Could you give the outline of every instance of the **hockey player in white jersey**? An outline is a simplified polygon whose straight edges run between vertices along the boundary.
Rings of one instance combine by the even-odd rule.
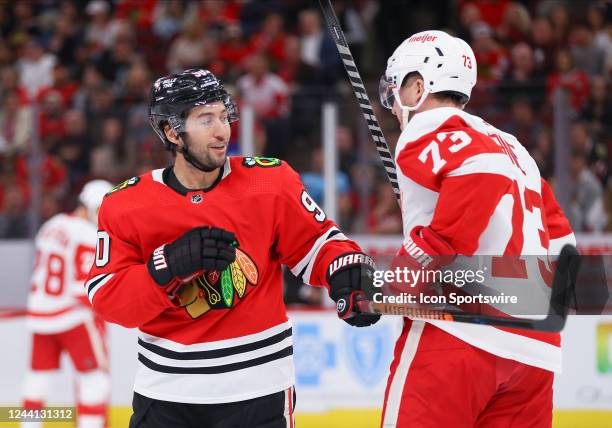
[[[79,205],[72,213],[55,215],[42,226],[35,239],[36,257],[28,301],[28,326],[32,339],[31,364],[25,380],[23,406],[27,409],[43,409],[46,400],[50,399],[50,389],[54,375],[60,367],[60,358],[63,353],[69,354],[77,373],[76,397],[77,428],[100,428],[105,426],[110,387],[104,327],[103,322],[93,313],[85,292],[84,283],[95,256],[97,228],[97,213],[104,196],[113,186],[104,180],[93,180],[86,184],[79,196]],[[33,427],[38,423],[26,423],[26,427]]]
[[[565,243],[576,244],[570,226],[546,182],[541,178],[535,162],[516,138],[497,129],[480,118],[462,111],[477,80],[477,65],[473,50],[464,41],[440,31],[426,31],[411,36],[400,45],[389,59],[380,87],[381,103],[396,116],[402,131],[397,143],[395,157],[401,194],[404,240],[400,254],[425,254],[429,256],[482,255],[510,256],[518,260],[521,256],[534,255],[546,259],[555,255]],[[397,343],[386,391],[382,427],[475,427],[479,428],[526,427],[549,428],[552,423],[552,390],[553,372],[561,369],[560,337],[556,334],[438,321],[420,321],[405,319],[403,331]],[[420,260],[413,258],[417,269]]]

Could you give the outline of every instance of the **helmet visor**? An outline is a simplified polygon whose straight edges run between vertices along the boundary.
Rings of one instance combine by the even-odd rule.
[[[394,102],[394,98],[393,90],[395,89],[396,85],[389,80],[385,74],[380,78],[379,85],[379,93],[380,101],[382,106],[388,109],[392,109]]]

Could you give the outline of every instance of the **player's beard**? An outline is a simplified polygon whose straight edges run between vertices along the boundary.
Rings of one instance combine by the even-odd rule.
[[[225,164],[227,156],[227,145],[223,155],[214,155],[213,150],[208,145],[194,148],[194,147],[189,138],[183,137],[184,145],[178,149],[185,158],[185,160],[197,169],[207,172],[213,171],[221,167]]]

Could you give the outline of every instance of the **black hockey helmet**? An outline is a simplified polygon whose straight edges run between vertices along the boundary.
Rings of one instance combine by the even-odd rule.
[[[238,110],[236,105],[220,80],[210,71],[202,69],[190,69],[179,73],[157,79],[154,83],[151,90],[149,108],[149,121],[155,132],[162,140],[168,149],[175,147],[167,139],[164,132],[164,127],[167,123],[180,135],[185,132],[185,120],[190,110],[194,107],[208,104],[215,101],[222,101],[227,109],[228,119],[230,123],[238,120]]]

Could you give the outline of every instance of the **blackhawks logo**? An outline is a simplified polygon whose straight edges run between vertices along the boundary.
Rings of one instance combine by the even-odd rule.
[[[267,168],[280,166],[282,161],[276,158],[266,157],[244,157],[242,164],[247,167],[250,168],[257,166]]]
[[[134,186],[140,181],[140,177],[133,177],[127,180],[126,180],[112,188],[105,196],[106,196],[124,189],[130,186]]]
[[[179,296],[182,305],[193,319],[200,317],[212,309],[226,309],[232,307],[243,298],[247,292],[249,285],[256,286],[259,278],[257,267],[250,257],[242,250],[236,248],[236,259],[228,268],[221,272],[215,271],[208,272],[192,281],[189,285],[185,286]]]

